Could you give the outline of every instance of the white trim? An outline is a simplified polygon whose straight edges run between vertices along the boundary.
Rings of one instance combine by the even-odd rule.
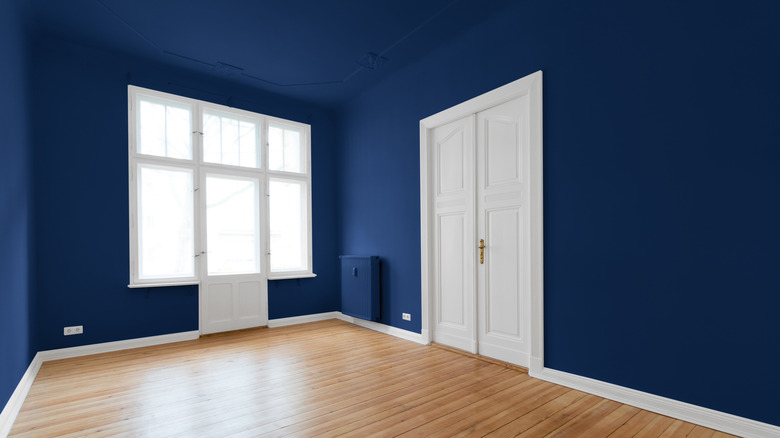
[[[279,275],[270,275],[267,280],[281,280],[292,279],[311,278],[315,278],[317,275],[313,273],[309,273],[305,274],[301,274]]]
[[[95,344],[66,348],[42,351],[38,353],[43,361],[57,360],[116,351],[138,348],[157,345],[178,342],[198,339],[200,335],[198,330],[192,331],[133,339]]]
[[[325,312],[327,313],[322,313],[298,316],[292,317],[272,319],[268,320],[268,327],[273,328],[306,323],[315,322],[332,319],[340,319],[341,313],[339,312]]]
[[[428,207],[430,203],[429,196],[430,189],[428,185],[429,153],[429,128],[424,125],[421,120],[420,125],[420,197],[421,207],[420,211],[421,239],[421,330],[425,344],[430,344],[432,340],[432,336],[433,332],[430,328],[430,324],[432,308],[432,295],[429,291],[433,290],[429,273],[429,268],[432,263],[429,246],[429,241],[430,237],[428,231],[430,226],[429,209]]]
[[[686,403],[652,394],[548,368],[542,368],[541,371],[530,370],[529,374],[533,377],[582,391],[671,417],[728,433],[748,438],[780,437],[780,427],[734,415]]]
[[[40,354],[36,354],[28,368],[0,414],[0,437],[7,437],[11,430],[17,416],[22,407],[28,393],[43,361]]]
[[[338,319],[356,325],[376,331],[414,342],[426,345],[431,343],[427,341],[428,332],[420,334],[380,323],[359,319],[336,311],[330,312],[269,320],[268,327],[271,328],[321,321],[331,319]]]
[[[128,284],[127,287],[132,289],[133,288],[161,287],[180,286],[199,285],[201,281],[185,281],[183,282],[159,283],[142,283]]]
[[[338,319],[366,328],[414,342],[425,345],[429,343],[422,334],[420,334],[395,327],[371,321],[364,320],[339,313],[340,317]]]
[[[535,358],[539,358],[537,369],[543,367],[544,349],[544,285],[543,250],[544,246],[543,233],[543,101],[542,97],[543,89],[543,73],[539,71],[523,79],[534,78],[530,84],[531,126],[530,164],[530,193],[531,261],[530,265],[531,281],[530,312],[531,317],[529,338],[530,342],[530,361],[529,368],[535,366]]]

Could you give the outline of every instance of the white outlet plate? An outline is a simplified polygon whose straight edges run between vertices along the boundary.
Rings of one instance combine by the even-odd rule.
[[[78,326],[64,327],[64,335],[66,336],[70,335],[83,334],[83,326]]]
[[[402,313],[402,316],[403,320],[410,321],[411,321],[411,315],[408,313]]]

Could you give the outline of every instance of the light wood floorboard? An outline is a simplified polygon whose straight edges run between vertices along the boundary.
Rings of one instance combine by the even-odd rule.
[[[10,437],[148,436],[153,437],[300,437],[323,436],[365,437],[664,437],[726,437],[730,435],[529,377],[524,370],[439,348],[423,346],[336,320],[269,329],[265,328],[205,336],[197,340],[47,362],[42,365],[11,431]]]

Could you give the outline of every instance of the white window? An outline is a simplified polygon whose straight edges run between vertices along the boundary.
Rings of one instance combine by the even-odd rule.
[[[129,183],[130,207],[130,287],[145,287],[158,285],[199,283],[204,276],[262,274],[270,278],[296,278],[313,276],[311,242],[310,126],[299,123],[168,94],[129,85]]]

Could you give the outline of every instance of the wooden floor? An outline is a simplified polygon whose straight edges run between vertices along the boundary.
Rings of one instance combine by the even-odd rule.
[[[528,373],[435,347],[423,346],[336,320],[271,329],[257,329],[203,337],[198,340],[43,363],[10,435],[14,437],[150,436],[215,437],[292,436],[372,436],[607,437],[723,437],[728,435],[529,377]]]

